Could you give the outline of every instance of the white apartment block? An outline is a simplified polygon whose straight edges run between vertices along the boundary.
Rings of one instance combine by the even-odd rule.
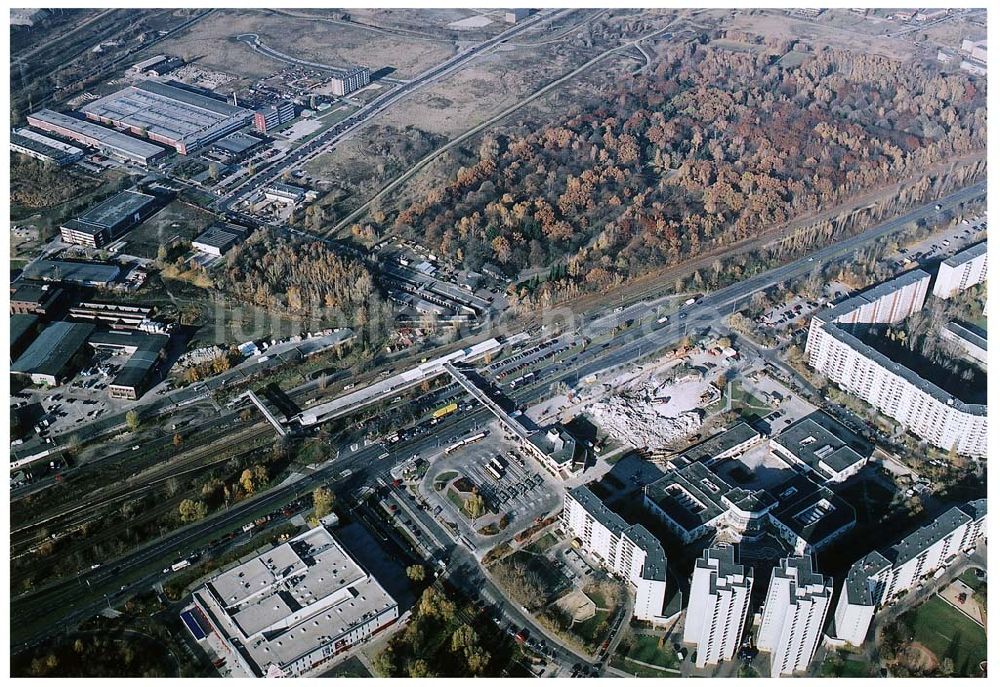
[[[734,548],[728,544],[705,549],[703,556],[696,561],[692,579],[684,627],[683,641],[697,645],[696,666],[701,667],[732,659],[739,645],[748,612],[753,579],[753,570],[736,563]]]
[[[955,254],[942,262],[939,267],[932,294],[945,300],[970,287],[985,281],[987,277],[987,243],[983,241]]]
[[[629,525],[619,516],[606,507],[585,485],[565,492],[562,522],[568,532],[579,539],[585,552],[598,559],[607,571],[627,581],[636,588],[636,599],[633,613],[636,618],[656,624],[664,624],[677,614],[666,615],[665,608],[667,579],[666,558],[660,543],[642,525]]]
[[[811,661],[821,638],[825,619],[831,602],[833,590],[832,579],[813,571],[811,558],[804,556],[784,558],[773,571],[764,607],[762,620],[757,639],[757,646],[771,654],[771,678],[806,670]]]
[[[986,514],[986,499],[980,499],[950,509],[928,524],[917,530],[882,552],[873,552],[853,565],[842,586],[835,613],[835,631],[837,639],[859,646],[864,643],[874,612],[878,607],[919,586],[940,570],[954,561],[961,552],[974,549],[978,540],[984,533]]]
[[[827,377],[845,391],[862,399],[936,447],[946,450],[954,449],[963,456],[985,457],[987,420],[986,405],[965,403],[864,343],[837,324],[895,323],[922,308],[930,275],[920,270],[915,270],[870,290],[813,317],[805,350],[809,365]]]
[[[343,96],[347,95],[369,84],[371,75],[369,67],[355,67],[355,68],[345,71],[333,77],[330,82],[331,87],[331,91],[334,95]]]
[[[967,356],[985,366],[988,358],[986,332],[971,325],[967,325],[957,322],[949,322],[941,332],[941,338],[954,344]]]

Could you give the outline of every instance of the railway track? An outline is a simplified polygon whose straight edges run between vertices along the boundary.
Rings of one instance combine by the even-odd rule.
[[[205,462],[206,458],[217,456],[225,447],[247,443],[273,434],[273,429],[264,421],[249,429],[235,435],[222,438],[218,441],[194,448],[180,459],[168,461],[156,469],[155,475],[147,475],[143,484],[130,483],[130,478],[110,487],[107,492],[100,494],[100,500],[72,506],[20,525],[10,531],[12,551],[17,547],[29,546],[38,543],[51,534],[43,534],[39,531],[55,522],[63,532],[77,527],[112,507],[116,507],[124,502],[141,497],[156,489],[171,479],[195,474],[232,458],[229,454],[222,459]]]

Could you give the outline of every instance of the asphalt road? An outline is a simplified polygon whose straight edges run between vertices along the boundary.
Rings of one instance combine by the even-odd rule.
[[[329,482],[348,469],[353,473],[338,486],[338,491],[350,493],[385,476],[393,465],[415,453],[437,449],[440,436],[461,435],[491,420],[487,410],[479,408],[459,417],[453,416],[439,424],[435,433],[397,444],[388,459],[378,460],[385,450],[379,443],[352,452],[344,445],[337,460],[293,483],[283,485],[168,535],[96,570],[80,573],[79,586],[70,583],[45,592],[16,599],[11,603],[11,617],[37,617],[64,610],[49,628],[31,635],[25,634],[17,624],[12,626],[12,647],[38,640],[55,629],[70,626],[97,613],[105,604],[105,593],[111,599],[148,587],[164,577],[160,572],[127,581],[124,592],[120,590],[121,581],[128,571],[155,561],[168,562],[189,551],[189,544],[213,532],[225,532],[247,522],[250,514],[309,492],[315,487]],[[672,346],[692,328],[711,326],[730,313],[757,291],[808,273],[816,263],[847,255],[871,240],[900,230],[912,221],[937,213],[932,202],[856,236],[816,251],[811,256],[768,271],[705,296],[700,302],[685,309],[664,326],[626,331],[603,346],[592,346],[579,355],[572,370],[564,372],[561,379],[568,381],[626,363]],[[975,198],[985,193],[985,181],[937,200],[944,210]],[[520,403],[529,404],[545,396],[552,380],[542,375],[537,384],[510,394]],[[456,546],[452,551],[453,559],[478,565],[466,549]],[[505,615],[529,625],[528,619],[509,603],[504,602]],[[488,589],[494,599],[503,600],[505,595],[481,582],[474,589]],[[121,574],[106,572],[119,567]],[[559,369],[554,365],[549,365],[549,372]]]

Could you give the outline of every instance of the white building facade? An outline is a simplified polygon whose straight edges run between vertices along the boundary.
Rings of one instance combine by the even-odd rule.
[[[331,79],[331,91],[334,95],[343,96],[347,95],[369,84],[371,76],[370,68],[359,66],[339,74]]]
[[[940,298],[947,299],[968,288],[985,281],[987,277],[987,245],[985,241],[974,245],[950,257],[942,262],[939,267],[932,294]]]
[[[814,317],[811,323],[805,352],[809,365],[827,377],[845,391],[860,398],[926,441],[943,450],[955,449],[960,454],[979,458],[986,455],[987,405],[965,403],[921,377],[915,372],[893,361],[838,325],[842,324],[895,323],[922,308],[930,278],[926,272],[916,270],[870,290]]]
[[[355,561],[324,526],[320,525],[256,557],[216,575],[193,593],[194,611],[208,641],[218,647],[235,675],[250,677],[297,677],[315,670],[395,622],[399,615],[397,603],[381,586],[376,579]]]
[[[873,552],[853,565],[841,589],[835,613],[835,631],[837,639],[859,646],[864,643],[873,616],[876,609],[924,583],[940,570],[952,563],[962,552],[974,549],[985,530],[986,500],[980,499],[950,509],[928,524],[915,531],[883,552]]]
[[[723,545],[706,549],[703,556],[696,561],[691,584],[683,634],[684,642],[697,645],[696,666],[701,667],[732,659],[740,643],[748,612],[753,581],[753,570],[736,563],[733,546]]]
[[[771,678],[803,671],[807,668],[818,646],[833,593],[832,579],[813,571],[811,558],[804,556],[784,558],[774,569],[764,607],[762,620],[757,639],[757,646],[771,653]]]
[[[586,487],[582,486],[565,492],[562,523],[568,532],[579,539],[585,552],[598,559],[607,571],[629,582],[636,590],[636,599],[633,613],[635,618],[657,624],[664,624],[677,613],[666,614],[665,608],[667,585],[666,557],[659,542],[642,525],[629,525],[609,509]]]

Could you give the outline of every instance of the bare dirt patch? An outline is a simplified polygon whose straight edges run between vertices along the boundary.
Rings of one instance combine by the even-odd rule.
[[[899,655],[900,662],[904,664],[913,671],[925,672],[932,671],[938,667],[938,660],[934,653],[919,642],[913,642],[903,649]]]
[[[980,605],[974,598],[975,590],[959,580],[955,580],[947,587],[939,593],[941,597],[961,612],[969,617],[976,622],[985,627],[985,615]],[[964,602],[960,599],[964,593]]]
[[[267,45],[281,52],[298,58],[336,66],[367,65],[374,72],[386,68],[392,69],[389,77],[409,79],[446,60],[457,52],[455,45],[445,37],[430,32],[425,35],[380,31],[337,20],[291,16],[283,12],[269,14],[256,31]]]
[[[430,150],[388,158],[371,146],[371,139],[380,128],[390,127],[397,131],[413,130],[448,141],[489,120],[600,53],[599,48],[551,43],[515,50],[494,52],[421,91],[309,164],[307,168],[311,175],[329,181],[341,191],[336,200],[336,211],[339,217],[358,207]],[[640,65],[640,60],[628,50],[607,58],[463,143],[460,147],[475,152],[482,136],[489,131],[528,131],[546,123],[604,86],[624,78]],[[385,206],[402,204],[422,194],[464,162],[457,149],[443,155],[394,192],[391,201],[380,201]]]
[[[406,32],[414,35],[439,38],[459,38],[466,40],[473,38],[483,38],[494,35],[510,27],[503,21],[504,9],[424,8],[419,9],[399,8],[353,8],[348,11],[352,21],[390,31]],[[492,23],[479,26],[472,26],[465,20],[483,15],[491,19]],[[459,28],[452,26],[457,22],[463,22]]]
[[[879,54],[898,59],[910,59],[914,54],[913,37],[906,35],[896,38],[881,35],[886,28],[899,29],[898,25],[878,23],[849,12],[826,11],[818,20],[802,19],[790,16],[780,10],[769,11],[739,12],[726,24],[726,28],[734,31],[744,30],[769,38],[807,42],[817,51],[827,47],[837,50],[849,50]]]
[[[596,604],[579,589],[573,589],[573,590],[559,598],[555,605],[566,612],[573,620],[573,622],[583,622],[593,617],[596,613],[597,609]]]
[[[223,10],[219,9],[195,24],[187,30],[158,44],[155,52],[179,56],[188,62],[192,62],[203,67],[239,76],[243,82],[238,85],[243,86],[254,80],[270,75],[279,69],[282,65],[261,54],[252,51],[243,44],[230,39],[242,33],[256,33],[268,20],[260,13],[243,10]]]

